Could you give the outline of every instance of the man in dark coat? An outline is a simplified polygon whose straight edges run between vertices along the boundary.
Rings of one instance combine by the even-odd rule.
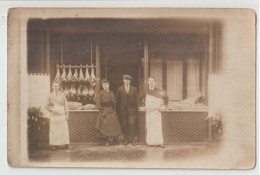
[[[133,79],[132,77],[128,75],[123,75],[125,76],[122,76],[124,84],[123,86],[119,87],[116,94],[117,102],[117,108],[119,119],[121,124],[122,132],[124,136],[125,141],[124,144],[127,145],[130,141],[134,147],[135,145],[136,147],[135,136],[135,122],[137,114],[138,104],[138,93],[137,88],[131,85],[130,84]]]

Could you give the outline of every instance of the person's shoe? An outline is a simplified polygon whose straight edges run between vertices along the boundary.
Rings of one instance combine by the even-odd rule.
[[[136,142],[132,142],[132,145],[135,146],[137,145]]]
[[[126,139],[124,142],[124,145],[127,145],[128,143],[128,141]]]
[[[113,140],[115,144],[119,144],[120,142],[119,143],[118,138],[114,138]]]
[[[160,146],[161,148],[165,148],[165,147],[162,143]]]

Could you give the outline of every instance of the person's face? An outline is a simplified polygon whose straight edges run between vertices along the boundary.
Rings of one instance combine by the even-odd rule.
[[[104,90],[109,90],[109,84],[107,83],[103,83],[102,86]]]
[[[60,87],[59,84],[55,84],[55,82],[52,87],[53,89],[53,91],[58,92]]]
[[[150,87],[154,87],[155,85],[155,80],[153,78],[149,78],[148,82],[149,86]]]
[[[124,78],[123,81],[125,85],[129,85],[131,81],[131,80]]]

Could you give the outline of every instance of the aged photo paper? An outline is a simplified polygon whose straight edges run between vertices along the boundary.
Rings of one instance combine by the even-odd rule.
[[[255,91],[256,55],[256,14],[252,9],[182,8],[11,8],[8,12],[8,102],[8,162],[10,166],[19,167],[95,167],[118,168],[168,168],[201,169],[253,169],[256,162],[256,109],[255,105],[256,95]]]

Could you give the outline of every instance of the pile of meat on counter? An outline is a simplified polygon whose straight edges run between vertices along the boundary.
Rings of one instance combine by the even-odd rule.
[[[96,96],[95,91],[96,83],[96,79],[94,71],[94,66],[89,66],[87,64],[85,71],[85,76],[83,73],[83,69],[81,65],[74,68],[74,73],[72,73],[72,68],[73,67],[69,66],[69,71],[67,75],[66,70],[64,65],[63,67],[62,74],[60,74],[60,71],[58,66],[57,68],[57,72],[55,77],[55,81],[60,81],[61,83],[61,91],[66,97],[68,101],[70,111],[71,110],[91,110],[96,109],[95,102],[95,98]],[[89,67],[91,68],[91,74],[89,74]],[[79,74],[78,72],[78,68],[79,67]]]
[[[204,104],[206,103],[205,98],[201,94],[199,94],[195,96],[181,101],[173,101],[169,100],[166,110],[190,110],[203,111],[208,110],[208,106]]]

